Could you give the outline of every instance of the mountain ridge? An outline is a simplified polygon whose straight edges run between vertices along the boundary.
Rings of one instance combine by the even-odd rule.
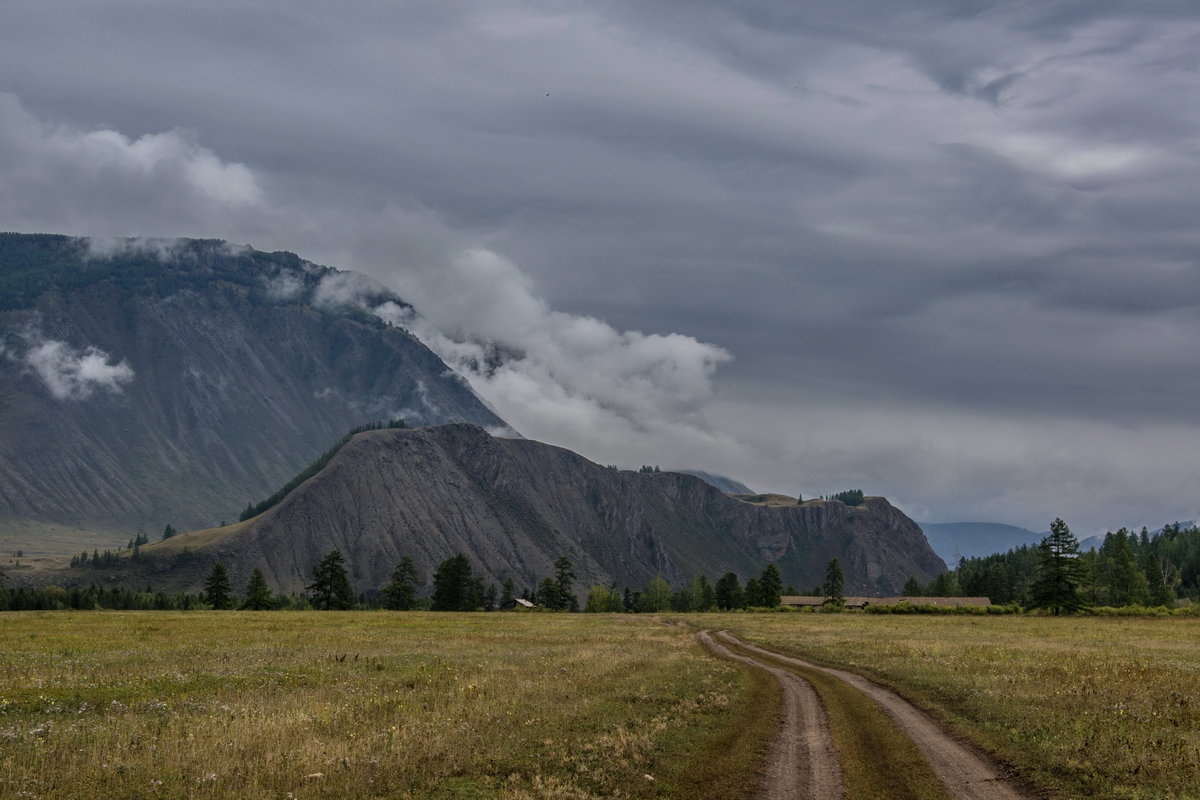
[[[511,577],[521,589],[552,573],[554,560],[563,554],[572,560],[581,586],[616,583],[639,588],[658,574],[675,584],[704,573],[715,579],[728,570],[749,578],[774,560],[787,581],[806,587],[820,582],[829,558],[841,558],[850,592],[898,591],[910,574],[926,581],[945,569],[915,524],[882,498],[869,498],[860,509],[822,500],[788,508],[770,508],[737,501],[695,476],[669,472],[645,473],[608,469],[566,449],[528,440],[493,437],[474,424],[453,424],[433,427],[371,431],[354,436],[322,470],[265,513],[224,531],[196,531],[142,549],[144,559],[170,559],[186,552],[194,564],[178,588],[197,588],[206,565],[218,560],[230,566],[235,584],[257,566],[275,587],[296,592],[309,581],[311,567],[332,548],[342,550],[356,593],[380,587],[401,556],[410,556],[427,579],[442,560],[463,551],[486,580],[497,583]]]

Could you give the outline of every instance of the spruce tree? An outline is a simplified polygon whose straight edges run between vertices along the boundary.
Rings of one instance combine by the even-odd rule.
[[[443,561],[433,575],[434,588],[432,598],[432,611],[472,611],[475,607],[471,598],[473,585],[472,570],[469,560],[464,554],[460,553]]]
[[[1154,552],[1150,552],[1146,562],[1145,572],[1148,586],[1150,603],[1155,606],[1161,606],[1172,607],[1175,602],[1175,595],[1166,581],[1163,567],[1158,557]]]
[[[269,610],[272,606],[272,592],[266,582],[261,569],[256,567],[253,571],[245,590],[245,599],[241,606],[241,610]]]
[[[383,590],[386,608],[399,611],[412,610],[416,606],[415,589],[419,582],[414,562],[409,556],[403,556],[391,574],[391,581]]]
[[[1112,535],[1111,555],[1109,558],[1108,569],[1110,588],[1110,599],[1113,606],[1143,605],[1148,601],[1149,589],[1144,571],[1137,564],[1132,549],[1132,542],[1137,540],[1123,528]]]
[[[562,606],[563,599],[559,585],[553,578],[547,577],[541,583],[537,591],[535,602],[540,606],[548,610],[559,610]]]
[[[325,556],[319,564],[313,568],[313,583],[306,587],[313,605],[317,610],[348,610],[354,607],[355,601],[344,564],[344,559],[340,551],[335,549]]]
[[[1056,615],[1078,611],[1082,606],[1082,600],[1079,595],[1080,573],[1078,542],[1063,520],[1056,518],[1052,524],[1050,534],[1044,538],[1038,548],[1038,560],[1037,575],[1030,589],[1031,607],[1049,610]]]
[[[727,572],[718,581],[714,590],[715,602],[719,610],[726,611],[745,607],[745,598],[737,575],[732,572]]]
[[[760,607],[764,605],[762,594],[761,580],[757,577],[752,577],[747,580],[744,591],[745,601],[746,605],[750,607]]]
[[[828,562],[823,590],[826,598],[824,604],[831,607],[839,608],[844,606],[844,574],[838,558],[834,557]]]
[[[222,563],[216,562],[205,581],[204,594],[205,601],[215,610],[227,610],[232,608],[231,588],[226,568]]]
[[[566,556],[560,556],[554,563],[556,574],[555,581],[558,586],[558,608],[573,611],[578,611],[578,600],[573,591],[573,582],[576,576],[572,569],[572,563]]]
[[[759,580],[761,605],[771,608],[779,607],[781,601],[782,589],[782,579],[776,563],[769,563],[763,570]]]
[[[913,576],[910,576],[904,585],[903,590],[903,595],[907,597],[919,597],[923,595],[924,591],[922,584]]]

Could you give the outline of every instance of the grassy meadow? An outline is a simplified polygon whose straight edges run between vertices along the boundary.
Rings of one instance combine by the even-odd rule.
[[[747,641],[829,665],[848,667],[899,690],[1011,765],[1021,775],[1057,798],[1135,800],[1200,798],[1200,618],[992,617],[843,614],[728,614],[691,616],[690,623],[712,628],[725,628]]]
[[[324,612],[26,612],[0,615],[0,798],[447,798],[740,797],[754,781],[758,754],[774,728],[776,691],[772,683],[705,655],[689,632],[641,616]]]

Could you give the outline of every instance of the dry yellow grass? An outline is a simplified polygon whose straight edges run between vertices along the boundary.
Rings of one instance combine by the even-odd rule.
[[[692,779],[685,770],[710,761],[714,747],[746,723],[739,711],[754,688],[743,673],[724,662],[705,657],[689,634],[645,617],[558,615],[230,612],[6,613],[0,622],[0,796],[39,798],[293,798],[420,797],[580,798],[668,796]]]
[[[896,616],[849,614],[702,615],[689,621],[708,627],[726,627],[745,640],[828,664],[850,668],[897,688],[1015,767],[1021,775],[1060,798],[1135,800],[1200,798],[1200,620],[1193,618],[1095,618]]]

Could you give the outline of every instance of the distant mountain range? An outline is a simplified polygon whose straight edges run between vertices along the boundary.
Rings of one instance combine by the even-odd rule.
[[[985,522],[956,522],[952,523],[919,523],[932,548],[947,564],[953,566],[962,558],[980,557],[1003,552],[1028,544],[1038,544],[1047,534],[1005,524]]]
[[[9,529],[27,536],[41,524],[74,526],[111,532],[110,541],[122,543],[142,525],[152,536],[169,523],[181,530],[235,520],[247,503],[267,496],[353,426],[400,416],[415,425],[467,421],[500,431],[506,427],[442,361],[405,329],[383,322],[381,316],[401,318],[410,310],[404,301],[358,275],[312,264],[290,253],[265,253],[208,240],[126,240],[102,243],[64,236],[0,234],[0,544]]]

